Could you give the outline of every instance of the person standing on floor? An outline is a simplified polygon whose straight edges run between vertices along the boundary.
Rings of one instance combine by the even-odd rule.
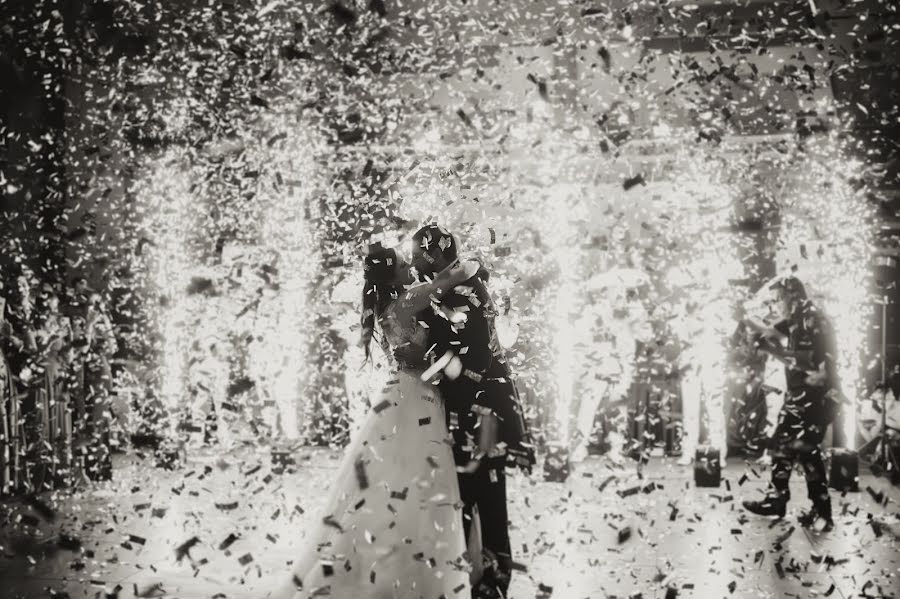
[[[486,286],[487,274],[483,268],[436,300],[420,316],[427,326],[429,354],[439,359],[450,359],[439,387],[444,398],[463,507],[463,523],[468,540],[472,531],[480,529],[482,577],[473,584],[472,599],[499,599],[507,596],[513,568],[507,500],[506,471],[508,466],[530,471],[534,464],[533,446],[514,380],[495,327],[496,308]],[[436,224],[429,224],[417,231],[412,238],[412,265],[422,281],[431,280],[459,259],[457,241],[451,233]]]
[[[837,414],[840,394],[836,368],[836,353],[830,322],[808,297],[804,286],[797,277],[789,276],[774,285],[781,304],[783,320],[770,327],[748,319],[747,324],[758,332],[761,350],[785,363],[787,391],[771,443],[772,471],[771,489],[763,499],[743,502],[743,507],[754,514],[784,517],[790,496],[789,481],[794,464],[799,463],[803,468],[812,509],[801,516],[801,524],[817,531],[830,531],[833,527],[832,509],[821,445],[826,430]]]

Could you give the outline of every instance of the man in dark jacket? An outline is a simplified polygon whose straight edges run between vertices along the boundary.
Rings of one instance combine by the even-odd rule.
[[[790,496],[789,481],[794,464],[799,463],[803,468],[812,509],[800,518],[802,524],[823,531],[831,530],[833,525],[831,504],[821,446],[828,425],[832,423],[838,410],[839,386],[836,368],[836,352],[829,322],[808,298],[804,286],[796,277],[788,277],[778,283],[776,289],[781,300],[784,319],[770,328],[751,321],[745,321],[759,333],[760,349],[785,363],[787,392],[772,440],[772,491],[761,501],[743,501],[744,507],[755,514],[784,516]]]
[[[473,597],[505,597],[509,586],[512,562],[507,513],[505,467],[512,464],[529,471],[534,463],[534,452],[514,382],[494,327],[495,308],[481,275],[477,274],[432,303],[431,309],[422,314],[421,321],[429,328],[428,355],[432,361],[444,365],[440,385],[445,404],[448,425],[452,434],[464,515],[464,525],[467,540],[472,524],[473,508],[477,507],[481,526],[485,563],[484,577],[473,587]],[[457,243],[451,234],[437,225],[429,225],[418,231],[413,238],[412,263],[420,278],[430,278],[458,260]]]

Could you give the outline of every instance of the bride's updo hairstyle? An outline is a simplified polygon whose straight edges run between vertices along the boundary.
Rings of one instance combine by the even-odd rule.
[[[396,275],[397,257],[395,250],[391,248],[384,248],[379,242],[369,245],[369,252],[364,261],[364,275],[365,281],[362,299],[361,330],[361,342],[364,348],[367,361],[371,356],[370,345],[375,333],[375,325],[377,320],[391,301],[397,298],[403,289],[402,285],[398,284]]]

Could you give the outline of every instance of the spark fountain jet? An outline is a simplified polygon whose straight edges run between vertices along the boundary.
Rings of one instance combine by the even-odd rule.
[[[271,360],[273,356],[281,356],[278,366],[272,374],[271,400],[276,404],[280,425],[277,430],[287,439],[294,440],[300,436],[301,426],[299,410],[308,400],[307,388],[315,368],[311,362],[318,357],[310,354],[316,314],[325,309],[326,295],[313,296],[313,287],[321,266],[320,243],[315,220],[319,212],[314,199],[319,186],[317,156],[322,150],[320,142],[309,129],[286,115],[276,114],[267,119],[265,129],[283,132],[283,137],[274,147],[254,148],[256,159],[263,169],[256,199],[268,209],[262,211],[261,243],[276,258],[277,281],[271,293],[273,313],[263,328],[265,343],[260,347],[262,360]],[[290,173],[290,179],[285,180],[281,173]]]
[[[146,237],[153,241],[137,262],[149,290],[152,320],[159,337],[158,375],[160,392],[169,415],[168,431],[173,433],[177,418],[188,406],[192,390],[200,389],[219,419],[223,406],[245,413],[234,421],[237,429],[267,409],[228,401],[233,394],[251,393],[277,410],[269,423],[277,434],[293,440],[300,437],[299,413],[314,371],[310,345],[315,338],[316,318],[327,306],[312,306],[311,294],[320,270],[322,241],[318,238],[316,193],[324,188],[318,176],[318,155],[323,149],[313,132],[294,116],[273,111],[243,138],[229,141],[223,152],[213,149],[199,155],[177,147],[147,164],[145,174],[134,188],[142,208]],[[238,186],[206,186],[208,171],[242,174]],[[202,369],[206,382],[193,380],[199,372],[187,364],[212,366],[211,359],[217,367]],[[229,339],[247,339],[253,342],[234,345]],[[256,136],[266,134],[270,142],[261,144]]]
[[[863,166],[856,160],[847,160],[837,133],[819,137],[795,155],[796,162],[791,169],[793,176],[784,199],[785,215],[781,238],[785,242],[777,249],[781,272],[793,272],[806,283],[814,300],[822,305],[834,328],[838,346],[838,367],[844,396],[850,402],[844,411],[843,434],[849,448],[854,448],[856,435],[856,398],[864,395],[863,359],[867,341],[867,327],[871,309],[871,266],[874,247],[874,208],[865,200],[866,188],[855,188],[850,184]]]
[[[149,291],[150,321],[158,332],[158,354],[157,377],[160,396],[169,418],[160,433],[165,437],[171,436],[177,423],[175,414],[184,403],[184,384],[187,350],[190,337],[187,326],[190,319],[184,302],[190,275],[190,262],[186,248],[193,204],[185,171],[187,165],[185,153],[175,149],[148,163],[144,178],[139,180],[134,191],[140,201],[138,211],[144,218],[144,239],[150,240],[135,257],[137,264],[136,272],[143,273],[143,284]]]
[[[555,421],[557,441],[564,446],[568,447],[571,415],[575,391],[577,361],[575,352],[577,333],[576,329],[577,317],[583,306],[580,283],[583,279],[580,267],[583,257],[579,242],[578,221],[583,222],[583,207],[578,190],[570,185],[556,185],[546,196],[543,236],[548,240],[550,261],[557,270],[552,306],[547,320],[553,340],[554,362],[554,375],[556,390]]]

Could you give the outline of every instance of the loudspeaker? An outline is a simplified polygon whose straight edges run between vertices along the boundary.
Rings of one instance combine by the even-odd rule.
[[[544,462],[544,480],[548,482],[565,482],[569,475],[570,471],[568,449],[560,445],[550,445]]]
[[[287,448],[273,448],[271,453],[273,466],[284,468],[288,466],[297,464],[294,454],[295,452]]]
[[[697,487],[719,487],[721,483],[721,472],[720,453],[718,449],[708,446],[699,446],[696,451],[694,462],[694,480]]]
[[[833,448],[831,453],[830,476],[830,487],[841,492],[858,492],[859,466],[858,456],[856,451],[844,448]]]
[[[681,421],[674,421],[667,424],[665,430],[665,454],[668,456],[681,455],[682,451],[683,429]]]

